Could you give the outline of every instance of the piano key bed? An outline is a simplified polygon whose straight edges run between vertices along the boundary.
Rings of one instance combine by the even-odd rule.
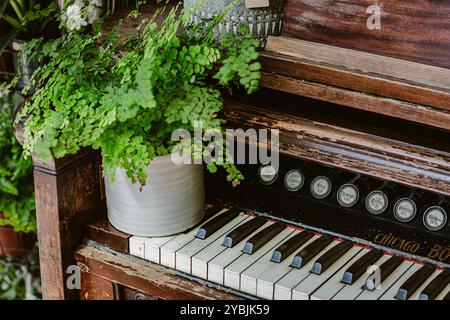
[[[159,238],[129,237],[129,254],[162,266],[177,270],[181,275],[209,282],[255,298],[274,300],[440,300],[450,299],[450,270],[393,254],[388,251],[361,245],[350,241],[275,221],[246,212],[215,205],[208,208],[204,220],[197,226],[181,234]]]

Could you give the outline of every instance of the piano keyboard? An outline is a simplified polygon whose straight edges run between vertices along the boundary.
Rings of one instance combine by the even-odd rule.
[[[210,207],[207,211],[204,221],[198,226],[181,234],[162,238],[153,238],[131,237],[129,241],[130,254],[202,279],[263,299],[288,300],[433,300],[448,300],[450,296],[450,269],[437,268],[387,253],[377,249],[362,246],[321,234],[287,225],[233,209]]]

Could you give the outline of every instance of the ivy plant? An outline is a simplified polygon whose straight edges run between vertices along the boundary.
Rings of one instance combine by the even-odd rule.
[[[32,167],[32,160],[23,158],[23,149],[17,141],[14,135],[12,127],[12,117],[13,105],[8,97],[4,96],[0,98],[0,213],[3,213],[3,219],[0,219],[0,225],[6,225],[13,226],[17,232],[31,232],[36,230],[35,207]]]
[[[171,137],[172,132],[181,128],[193,132],[195,122],[201,122],[204,128],[220,128],[224,121],[218,116],[223,106],[222,90],[240,86],[250,94],[258,89],[260,76],[260,67],[258,49],[260,42],[251,38],[248,32],[237,36],[228,35],[217,41],[214,31],[224,14],[202,23],[194,25],[189,24],[188,14],[176,8],[167,13],[162,23],[156,23],[156,17],[144,21],[138,31],[125,39],[118,40],[116,29],[106,35],[98,31],[92,34],[66,33],[61,38],[44,43],[36,40],[27,46],[26,50],[33,52],[33,48],[43,46],[40,52],[49,62],[36,71],[34,77],[41,80],[33,98],[22,111],[28,118],[25,124],[25,149],[27,154],[35,153],[44,160],[75,153],[82,147],[101,148],[104,169],[114,172],[117,167],[124,168],[132,182],[146,183],[146,169],[154,157],[169,154],[174,146]],[[228,171],[228,180],[236,184],[244,178],[234,165],[223,162],[218,164]],[[215,163],[211,163],[207,168],[213,172],[217,169]]]

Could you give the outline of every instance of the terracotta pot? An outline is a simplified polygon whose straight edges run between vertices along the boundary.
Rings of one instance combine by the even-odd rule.
[[[0,226],[0,255],[6,255],[19,256],[28,252],[32,249],[35,244],[36,240],[36,234],[32,233],[19,233],[14,231],[13,227],[9,226]],[[3,219],[3,215],[0,213],[0,219]]]
[[[108,217],[112,225],[119,230],[135,236],[150,237],[157,237],[166,236],[182,232],[196,225],[204,217],[205,200],[203,170],[203,165],[185,164],[176,165],[171,160],[171,155],[157,157],[153,160],[147,170],[148,177],[147,184],[142,189],[140,183],[132,184],[123,169],[117,169],[115,180],[113,184],[110,183],[109,174],[105,174],[105,187],[107,203]]]

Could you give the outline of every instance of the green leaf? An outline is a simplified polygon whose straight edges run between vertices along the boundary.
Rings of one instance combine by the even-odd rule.
[[[14,29],[2,37],[0,39],[0,55],[4,50],[14,39],[20,32],[20,30],[16,29]]]
[[[18,191],[16,187],[9,181],[2,177],[0,177],[0,191],[4,192],[5,193],[17,196],[18,195]]]
[[[0,19],[1,19],[5,10],[9,4],[9,0],[7,0],[3,2],[0,6]]]
[[[207,168],[210,173],[216,173],[217,171],[217,166],[213,163],[211,163],[207,165]]]

